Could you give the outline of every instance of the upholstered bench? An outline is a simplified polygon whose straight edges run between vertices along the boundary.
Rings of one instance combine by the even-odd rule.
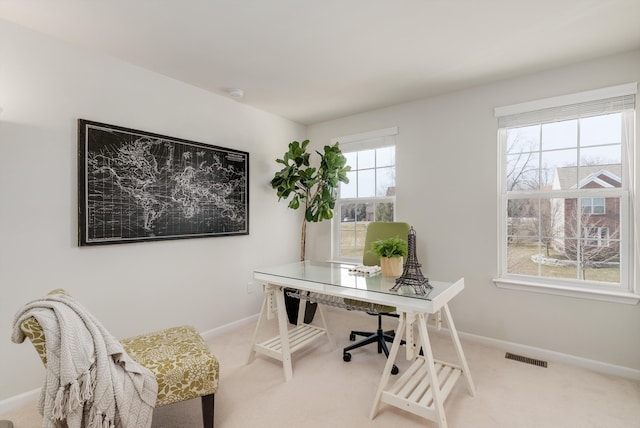
[[[214,394],[218,391],[219,379],[219,363],[195,328],[190,326],[181,326],[121,340],[122,345],[131,358],[148,369],[155,375],[158,385],[156,407],[200,397],[202,397],[202,411],[204,428],[212,428],[214,417]],[[42,330],[35,318],[29,318],[21,324],[21,329],[30,340],[46,366],[46,341]]]
[[[211,412],[213,412],[213,394],[218,390],[219,374],[219,365],[217,360],[211,353],[207,345],[197,331],[191,326],[183,326],[137,336],[120,341],[128,354],[137,362],[149,369],[156,377],[158,385],[157,407],[194,398],[211,395]]]

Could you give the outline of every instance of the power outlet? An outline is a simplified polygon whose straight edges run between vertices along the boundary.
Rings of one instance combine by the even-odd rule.
[[[255,293],[258,287],[258,284],[254,281],[249,281],[247,284],[247,294],[251,294]]]

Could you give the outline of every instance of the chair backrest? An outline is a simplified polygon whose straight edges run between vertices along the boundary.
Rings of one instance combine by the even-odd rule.
[[[45,367],[47,363],[46,354],[46,342],[44,333],[41,326],[35,318],[31,317],[25,320],[21,325],[21,329],[25,335],[30,341],[35,348]],[[53,290],[48,293],[49,295],[58,294],[70,295],[63,289],[59,288]]]
[[[403,222],[372,222],[368,225],[365,239],[363,259],[363,265],[370,266],[379,265],[380,263],[379,257],[371,251],[371,243],[375,241],[396,237],[406,240],[410,229],[410,224]]]

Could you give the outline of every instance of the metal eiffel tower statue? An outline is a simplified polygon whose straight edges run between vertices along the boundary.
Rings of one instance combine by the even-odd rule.
[[[408,235],[408,253],[407,260],[404,265],[404,270],[402,275],[396,279],[394,287],[390,289],[396,291],[405,286],[411,286],[416,295],[425,295],[433,288],[429,283],[428,278],[425,278],[421,271],[421,264],[418,262],[416,254],[416,232],[412,226]]]

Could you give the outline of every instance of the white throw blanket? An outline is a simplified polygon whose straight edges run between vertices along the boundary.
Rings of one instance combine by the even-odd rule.
[[[46,377],[42,390],[39,406],[44,428],[66,427],[71,428],[137,428],[150,427],[158,389],[155,377],[149,370],[134,361],[127,355],[122,346],[100,323],[75,300],[65,294],[53,294],[25,305],[15,316],[13,328],[12,341],[21,344],[26,337],[19,326],[30,317],[34,317],[43,329],[46,341]]]

